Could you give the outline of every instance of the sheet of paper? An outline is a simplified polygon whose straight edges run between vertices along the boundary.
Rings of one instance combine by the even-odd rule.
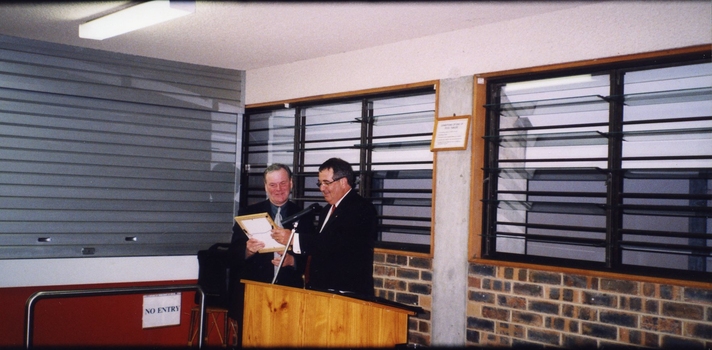
[[[253,238],[265,243],[265,247],[258,252],[262,253],[280,251],[284,250],[285,246],[274,240],[271,236],[271,229],[276,226],[268,213],[261,213],[259,214],[254,214],[234,217],[236,221],[243,230],[243,231],[249,238]]]

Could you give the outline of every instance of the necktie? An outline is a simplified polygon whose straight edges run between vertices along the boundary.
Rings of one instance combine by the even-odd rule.
[[[275,215],[274,221],[276,225],[277,226],[281,228],[282,227],[281,218],[282,220],[281,211],[281,207],[278,207],[277,212]],[[280,255],[276,252],[273,253],[274,258],[279,259],[280,257]],[[275,273],[277,273],[278,268],[276,265],[274,268]]]
[[[281,207],[278,207],[278,209],[274,219],[275,224],[280,227],[282,227],[281,220],[282,219],[281,212]]]

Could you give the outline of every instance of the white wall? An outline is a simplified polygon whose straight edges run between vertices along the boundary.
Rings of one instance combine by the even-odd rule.
[[[542,15],[452,32],[290,64],[247,71],[246,92],[246,104],[276,101],[339,92],[343,92],[431,80],[444,79],[517,68],[591,59],[712,43],[712,1],[614,1],[587,4],[583,6]]]
[[[177,256],[173,257],[101,258],[63,259],[0,260],[0,288],[91,284],[98,283],[115,283],[165,281],[175,281],[197,279],[198,273],[198,262],[196,256]]]

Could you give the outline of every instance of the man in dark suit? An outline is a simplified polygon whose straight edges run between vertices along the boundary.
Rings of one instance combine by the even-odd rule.
[[[307,255],[310,261],[309,265],[307,287],[315,289],[345,291],[367,296],[374,296],[373,275],[373,251],[377,233],[377,214],[374,205],[359,195],[355,189],[354,174],[350,164],[340,158],[331,158],[320,166],[318,176],[318,186],[329,206],[323,207],[317,229],[318,233],[312,234],[298,233],[293,240],[293,251],[298,254]],[[285,244],[289,236],[277,231],[273,236],[279,242]]]
[[[230,250],[236,260],[243,262],[241,268],[235,270],[230,279],[230,301],[229,314],[233,319],[242,320],[243,285],[239,282],[242,278],[261,282],[271,283],[280,258],[279,253],[258,253],[266,244],[253,238],[248,238],[236,222],[234,224]],[[282,219],[299,212],[298,205],[288,200],[293,186],[292,173],[289,167],[283,164],[276,163],[267,167],[264,172],[264,182],[267,199],[238,210],[238,215],[256,214],[266,212],[277,223],[277,211]],[[288,252],[275,283],[295,287],[304,288],[303,277],[307,257],[295,256]],[[298,221],[297,230],[306,234],[314,234],[314,213],[302,216]],[[291,233],[292,223],[286,228],[272,230],[276,232],[283,232],[288,238]]]
[[[243,208],[238,211],[238,215],[246,215],[267,212],[274,221],[279,224],[277,217],[279,212],[280,221],[296,213],[300,210],[294,202],[288,201],[293,186],[292,173],[287,165],[276,163],[267,167],[264,173],[264,183],[268,199]],[[245,246],[244,254],[245,260],[241,278],[253,280],[267,283],[271,283],[280,258],[279,253],[259,253],[260,249],[264,248],[264,243],[253,238],[248,238],[236,223],[233,228],[232,244],[240,247]],[[296,287],[303,287],[303,279],[304,263],[299,263],[293,254],[289,253],[285,258],[284,265],[280,270],[276,283]],[[302,216],[297,226],[300,233],[309,234],[313,233],[314,214]],[[291,232],[292,224],[287,228],[280,229],[288,236]]]

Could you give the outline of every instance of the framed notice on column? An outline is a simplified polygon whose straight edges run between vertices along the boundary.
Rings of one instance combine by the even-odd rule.
[[[455,150],[466,150],[469,135],[470,115],[466,116],[458,116],[439,118],[435,120],[433,135],[430,150],[432,151]]]

